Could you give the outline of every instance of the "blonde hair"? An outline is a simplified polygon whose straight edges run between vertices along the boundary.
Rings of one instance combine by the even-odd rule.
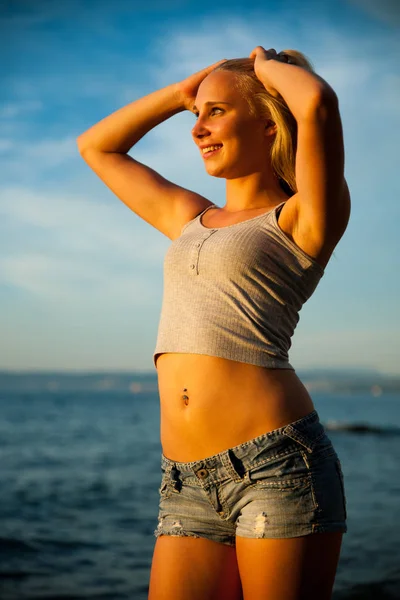
[[[295,160],[297,145],[297,123],[282,96],[272,96],[257,77],[254,70],[254,60],[249,58],[229,59],[214,69],[214,71],[224,70],[235,73],[235,83],[237,88],[243,95],[249,104],[252,115],[273,120],[277,127],[277,131],[271,147],[270,155],[272,167],[279,180],[284,191],[292,195],[298,191],[295,178]],[[291,58],[291,63],[301,67],[311,72],[315,72],[312,64],[306,56],[298,51],[289,49],[282,52]]]

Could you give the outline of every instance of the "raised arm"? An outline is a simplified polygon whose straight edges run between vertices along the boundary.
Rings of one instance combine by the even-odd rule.
[[[345,231],[350,213],[350,195],[344,176],[344,149],[343,134],[337,95],[328,83],[317,75],[299,66],[283,62],[282,57],[273,50],[266,52],[262,47],[258,47],[249,55],[255,59],[255,70],[258,77],[268,91],[274,95],[279,94],[285,101],[297,122],[296,183],[298,191],[295,198],[296,206],[298,239],[306,240],[308,252],[314,256],[320,253],[328,255]]]
[[[182,111],[191,108],[199,85],[204,78],[218,63],[216,63],[181,82],[165,87],[135,101],[118,110],[91,127],[77,138],[78,149],[83,159],[111,190],[136,214],[171,239],[178,237],[183,225],[212,203],[197,193],[181,187],[167,180],[151,168],[130,157],[127,153],[147,132],[165,120]]]

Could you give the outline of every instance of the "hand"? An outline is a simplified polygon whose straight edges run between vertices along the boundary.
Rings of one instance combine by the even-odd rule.
[[[281,96],[276,89],[268,85],[267,81],[267,77],[265,71],[265,65],[269,60],[274,59],[280,62],[288,62],[288,56],[281,53],[277,54],[276,50],[272,48],[266,51],[262,46],[258,46],[250,53],[250,58],[254,60],[254,69],[255,73],[258,78],[263,84],[266,89],[272,96],[277,97]]]
[[[210,72],[214,69],[221,64],[227,60],[223,59],[205,68],[200,71],[195,73],[177,84],[178,93],[183,104],[186,109],[192,111],[198,89],[201,83]]]

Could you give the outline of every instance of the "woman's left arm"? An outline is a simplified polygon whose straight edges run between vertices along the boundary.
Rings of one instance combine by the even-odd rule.
[[[275,97],[282,96],[297,122],[308,115],[309,111],[324,99],[335,98],[336,94],[326,81],[302,67],[284,62],[284,53],[277,54],[274,49],[266,50],[260,46],[251,51],[250,58],[254,58],[254,70],[258,78],[270,94]]]
[[[295,168],[297,191],[297,219],[303,231],[307,230],[317,245],[321,246],[340,237],[346,228],[350,212],[350,196],[344,176],[344,146],[342,126],[337,95],[327,82],[318,76],[301,67],[281,62],[279,56],[272,60],[274,51],[266,51],[258,46],[249,56],[255,59],[254,71],[268,92],[276,96],[281,94],[297,122],[297,146]]]

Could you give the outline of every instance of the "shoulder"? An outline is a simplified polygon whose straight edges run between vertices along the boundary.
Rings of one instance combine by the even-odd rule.
[[[181,235],[183,228],[205,210],[210,207],[216,206],[210,201],[204,197],[194,192],[189,192],[181,196],[180,203],[177,203],[175,211],[172,215],[170,226],[170,239],[173,240],[177,238]]]

